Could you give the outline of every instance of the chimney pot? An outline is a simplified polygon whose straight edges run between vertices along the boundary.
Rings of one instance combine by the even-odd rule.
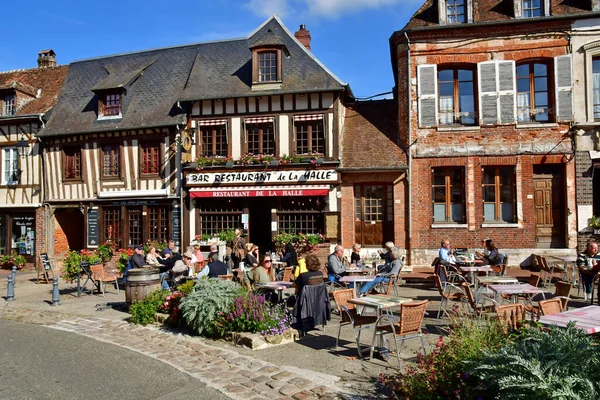
[[[43,50],[38,53],[38,57],[37,60],[38,64],[38,68],[46,68],[55,67],[56,65],[56,53],[51,49],[47,49],[49,50]]]
[[[305,24],[301,24],[299,30],[295,32],[295,36],[301,44],[302,43],[310,52],[311,48],[311,38],[310,31],[305,29],[306,28]]]

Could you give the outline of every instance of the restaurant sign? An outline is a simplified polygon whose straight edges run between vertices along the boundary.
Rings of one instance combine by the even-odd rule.
[[[337,171],[333,169],[327,170],[317,170],[312,169],[308,170],[271,171],[239,172],[213,173],[191,173],[186,176],[186,184],[191,186],[200,185],[244,184],[259,184],[266,183],[271,184],[294,183],[338,182],[338,175]]]

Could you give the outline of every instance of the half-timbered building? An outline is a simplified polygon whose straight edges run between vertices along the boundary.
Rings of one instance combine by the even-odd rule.
[[[276,17],[272,17],[246,38],[200,44],[195,62],[179,100],[191,104],[189,156],[190,163],[185,172],[185,206],[188,217],[184,219],[185,238],[190,239],[197,235],[214,234],[224,229],[240,227],[246,229],[249,239],[264,251],[272,249],[272,237],[281,232],[321,233],[336,243],[340,234],[340,209],[341,199],[339,166],[341,155],[341,131],[344,121],[344,101],[351,96],[350,88],[326,68],[310,51],[310,34],[303,25],[294,35]]]
[[[92,248],[108,240],[120,247],[132,247],[148,240],[179,240],[180,215],[179,210],[180,189],[178,175],[180,163],[177,138],[186,121],[185,110],[176,102],[192,68],[198,46],[190,45],[95,58],[73,62],[52,115],[40,136],[44,142],[45,176],[47,189],[49,244],[49,253],[59,255],[70,249]]]
[[[44,251],[46,242],[43,204],[45,189],[42,178],[44,166],[40,152],[41,144],[36,136],[46,122],[47,113],[54,105],[59,91],[67,72],[68,66],[56,66],[56,54],[51,50],[44,50],[38,54],[38,67],[34,68],[0,72],[0,255],[16,253],[25,257],[28,262],[35,262],[39,253]]]

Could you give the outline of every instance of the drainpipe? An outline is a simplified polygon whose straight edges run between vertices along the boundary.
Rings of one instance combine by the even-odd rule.
[[[411,42],[406,32],[403,32],[407,42],[407,119],[408,123],[407,140],[407,163],[408,169],[407,173],[408,201],[407,248],[407,264],[412,266],[412,188],[412,151],[411,147],[412,139],[411,103],[412,99],[411,90],[411,48],[410,50]]]

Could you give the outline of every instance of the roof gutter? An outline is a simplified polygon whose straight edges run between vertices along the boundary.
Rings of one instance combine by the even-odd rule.
[[[180,121],[175,121],[171,124],[167,124],[147,125],[135,127],[127,127],[109,128],[105,128],[97,130],[91,130],[72,132],[50,133],[38,135],[38,137],[51,138],[57,137],[70,136],[82,134],[93,134],[104,133],[110,131],[122,131],[136,129],[143,129],[165,127],[177,126],[185,123],[185,118]]]
[[[407,166],[386,166],[382,167],[342,167],[336,168],[337,171],[342,172],[366,172],[371,173],[369,172],[386,171],[405,171],[410,168]]]
[[[37,118],[41,119],[44,114],[45,113],[38,113],[34,114],[24,114],[20,115],[4,116],[0,116],[0,120],[17,120],[28,119]]]

